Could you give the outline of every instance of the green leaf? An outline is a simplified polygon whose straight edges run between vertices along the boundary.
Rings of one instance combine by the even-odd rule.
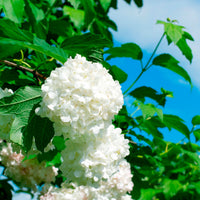
[[[178,65],[179,61],[177,61],[174,57],[169,54],[162,54],[154,58],[153,63],[154,65],[158,65],[159,66],[164,67],[178,74],[184,78],[185,80],[189,82],[192,87],[191,79],[187,72],[180,66]]]
[[[36,37],[34,37],[33,44],[28,44],[28,43],[24,45],[26,47],[39,52],[51,57],[52,57],[59,61],[63,63],[67,61],[68,56],[64,50],[58,47],[53,46],[49,44],[44,40],[40,39]]]
[[[158,94],[158,92],[152,88],[150,87],[144,86],[143,86],[136,88],[136,89],[129,93],[129,95],[130,95],[139,100],[143,102],[144,102],[144,98],[146,97],[150,98],[154,100],[160,105],[164,106],[166,101],[165,97],[166,97],[167,94]]]
[[[200,125],[200,115],[197,115],[192,118],[192,122],[193,126],[198,125]]]
[[[141,109],[143,116],[144,119],[146,120],[152,117],[153,117],[156,112],[155,107],[153,104],[146,104],[140,103],[139,108]]]
[[[186,136],[188,138],[189,138],[190,132],[188,128],[183,122],[183,121],[180,117],[173,115],[169,115],[165,114],[163,117],[163,123],[167,126],[170,131],[171,129],[172,128],[180,132]]]
[[[54,58],[59,61],[63,63],[67,61],[68,56],[63,49],[49,45],[45,40],[40,39],[36,37],[34,37],[33,43],[32,43],[21,41],[5,38],[0,37],[0,45],[9,45],[21,48],[27,48],[31,49],[35,51],[37,51],[46,55]],[[6,55],[7,54],[0,54],[0,57],[2,57]]]
[[[182,52],[182,53],[190,62],[191,64],[193,57],[192,50],[191,49],[188,45],[186,41],[187,40],[181,39],[177,42],[177,45]]]
[[[68,38],[62,43],[61,47],[67,51],[77,51],[81,49],[81,51],[84,51],[88,49],[97,48],[102,48],[111,46],[113,44],[110,41],[99,35],[88,33],[85,34]]]
[[[33,4],[31,1],[27,0],[26,0],[30,8],[29,12],[31,12],[31,13],[34,18],[34,20],[39,21],[44,19],[45,15],[44,16],[44,11]],[[27,14],[29,14],[28,12]]]
[[[153,117],[146,120],[144,120],[144,117],[139,116],[137,117],[136,118],[136,119],[139,124],[138,129],[139,127],[139,129],[144,131],[150,135],[154,136],[155,137],[163,138],[163,136],[161,132],[160,132],[158,128],[162,128],[164,127],[163,123],[159,120],[158,119],[157,117]]]
[[[78,9],[79,5],[81,4],[81,0],[68,0],[72,6],[76,9]]]
[[[182,153],[183,153],[189,157],[193,162],[194,160],[195,169],[198,164],[198,167],[200,167],[200,160],[199,155],[195,152],[193,152],[182,149]],[[193,164],[192,163],[190,160],[189,163],[189,164]],[[187,163],[187,159],[188,159],[187,157],[186,161]],[[192,165],[189,166],[191,167]]]
[[[69,16],[71,20],[75,26],[76,28],[80,29],[84,24],[85,12],[82,10],[75,9],[69,6],[64,6],[63,9],[64,15],[69,15]]]
[[[194,137],[195,135],[196,142],[200,140],[200,129],[197,129],[193,131]]]
[[[103,62],[104,67],[108,70],[109,70],[109,72],[112,76],[114,80],[118,80],[120,84],[126,81],[128,77],[128,74],[116,66],[114,65],[112,66],[106,62]]]
[[[11,186],[7,179],[3,180],[0,180],[0,199],[8,200],[12,200],[13,194],[12,196],[12,191],[14,191],[13,187]]]
[[[26,130],[25,134],[24,132],[24,137],[25,135],[28,137],[32,136],[35,138],[35,142],[36,146],[39,151],[43,152],[45,147],[46,147],[53,137],[54,136],[54,132],[53,123],[47,118],[41,118],[41,117],[36,115],[35,112],[35,106],[32,111],[33,111],[29,118],[28,124]],[[27,150],[30,150],[30,145],[25,144]]]
[[[111,75],[112,75],[114,80],[118,80],[120,84],[126,81],[128,77],[128,74],[124,72],[124,71],[117,67],[118,66],[113,65],[110,70]]]
[[[163,113],[161,109],[157,108],[152,104],[143,104],[142,102],[138,101],[138,107],[141,109],[144,120],[147,120],[151,118],[155,115],[156,112],[161,121],[163,120]]]
[[[135,3],[139,8],[143,6],[143,0],[134,0]]]
[[[96,12],[95,11],[94,7],[95,3],[94,0],[81,0],[81,2],[84,8],[85,12],[85,23],[87,27],[93,20],[94,20]]]
[[[165,179],[164,182],[164,187],[163,185],[164,189],[163,191],[164,193],[167,200],[168,200],[175,195],[181,190],[183,186],[182,185],[178,180]]]
[[[38,159],[40,163],[41,162],[45,160],[46,162],[46,167],[49,166],[54,166],[59,165],[63,162],[62,161],[61,153],[56,150],[51,150],[49,151],[38,155]]]
[[[105,12],[107,11],[110,5],[112,0],[100,0],[100,3],[103,8]]]
[[[55,4],[57,0],[45,0],[48,1],[49,5],[49,6],[53,6],[54,2]],[[77,1],[78,0],[76,0],[76,1]]]
[[[172,42],[171,41],[175,43],[175,44],[181,39],[184,32],[182,29],[185,27],[178,25],[177,25],[170,22],[166,22],[158,20],[157,23],[158,24],[163,24],[164,26],[164,30],[169,40],[168,42]]]
[[[191,64],[193,56],[191,49],[188,45],[186,41],[186,39],[193,41],[193,39],[191,35],[183,30],[184,27],[179,25],[174,24],[174,22],[173,21],[167,22],[162,21],[158,20],[157,23],[158,24],[163,24],[164,26],[164,30],[167,37],[168,43],[169,45],[172,41],[180,49],[182,53],[190,62]]]
[[[39,87],[32,87],[26,86],[26,87],[18,89],[12,96],[6,97],[0,100],[0,113],[5,114],[14,114],[15,118],[12,124],[10,134],[10,138],[12,141],[21,145],[23,144],[23,129],[28,123],[29,116],[33,106],[41,101],[41,94],[40,96],[41,91]]]
[[[15,50],[27,48],[37,51],[46,55],[54,58],[59,61],[63,63],[67,60],[68,56],[64,50],[58,47],[52,46],[45,41],[34,36],[29,32],[19,29],[14,23],[9,20],[0,20],[0,32],[1,30],[0,34],[0,45],[2,46],[6,46],[10,45],[15,47],[16,49]],[[5,57],[5,53],[2,52],[4,51],[0,51],[0,58]]]
[[[29,32],[19,29],[17,25],[13,22],[7,19],[1,19],[0,22],[0,35],[1,37],[10,38],[15,40],[24,41],[32,42],[33,40],[33,35]]]
[[[142,59],[143,55],[142,51],[139,46],[133,43],[125,43],[127,44],[122,44],[121,47],[115,47],[111,48],[104,52],[106,54],[111,54],[105,59],[108,60],[109,60],[113,58],[120,57],[129,57],[133,59],[140,60]]]
[[[150,188],[146,189],[141,189],[141,195],[139,199],[140,200],[152,200],[156,195],[156,194],[161,192],[161,190],[157,189],[157,190]]]
[[[32,85],[36,84],[36,81],[28,75],[27,74],[15,69],[14,68],[5,66],[0,71],[0,87],[4,87],[3,86],[8,84],[11,85],[23,86],[28,85]]]
[[[66,146],[65,143],[65,139],[61,136],[56,136],[54,137],[52,142],[55,147],[58,151],[60,151],[64,150]]]
[[[102,37],[102,36],[89,33],[88,33],[81,35],[72,37],[65,40],[63,42],[61,46],[68,54],[73,56],[77,54],[77,53],[90,59],[91,60],[103,61],[101,60],[102,56],[102,49],[105,47],[109,47],[113,44],[110,41]]]
[[[5,14],[5,18],[9,19],[16,23],[21,23],[22,19],[23,19],[24,9],[24,0],[3,0],[2,2],[3,10]]]

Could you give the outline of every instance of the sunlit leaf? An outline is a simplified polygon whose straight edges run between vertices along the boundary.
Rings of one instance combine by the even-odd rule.
[[[174,57],[169,54],[162,54],[154,58],[153,63],[155,65],[157,65],[163,67],[172,71],[176,73],[181,76],[192,85],[190,76],[188,74],[185,69],[184,69],[180,66],[178,65],[179,61],[177,61]]]
[[[78,9],[79,5],[81,4],[81,0],[68,0],[72,6],[76,9]]]
[[[27,7],[28,5],[30,9],[27,11],[30,11],[26,13],[29,15],[31,14],[31,16],[35,19],[33,20],[39,21],[44,19],[45,15],[43,10],[39,8],[33,3],[29,0],[25,0],[26,4]]]
[[[64,6],[63,10],[64,14],[65,15],[69,15],[69,16],[71,20],[75,26],[76,27],[80,29],[84,24],[85,12],[82,10],[75,9],[71,7],[67,6]]]
[[[167,37],[168,43],[169,45],[172,41],[177,46],[185,57],[191,62],[193,57],[191,49],[188,44],[187,45],[186,39],[193,41],[193,39],[191,35],[187,32],[183,30],[184,28],[185,27],[176,24],[175,25],[173,21],[166,22],[158,20],[157,23],[158,24],[163,24],[164,26],[164,30]]]
[[[146,189],[142,189],[141,191],[141,195],[139,199],[140,200],[151,200],[155,197],[157,193],[162,192],[159,190],[157,190],[150,188]]]
[[[106,54],[111,54],[105,59],[108,60],[109,60],[113,58],[120,57],[129,57],[133,59],[140,60],[142,59],[143,55],[142,51],[139,46],[133,43],[125,43],[127,44],[122,44],[121,47],[115,47],[111,48],[104,52]]]
[[[164,184],[163,188],[164,186],[164,191],[163,191],[165,195],[166,199],[169,199],[178,193],[178,190],[179,192],[182,188],[182,184],[177,180],[166,179],[164,180]]]
[[[34,105],[41,101],[41,94],[40,96],[41,91],[39,87],[32,87],[26,86],[25,88],[21,88],[16,91],[12,96],[6,97],[0,100],[0,113],[5,114],[11,114],[15,115],[15,118],[12,124],[10,134],[10,138],[12,141],[21,145],[23,144],[23,129],[28,123],[29,116],[32,109]]]
[[[52,142],[55,147],[58,151],[60,151],[64,150],[66,146],[65,143],[65,139],[61,136],[56,136],[54,137]]]
[[[23,19],[24,9],[24,0],[3,0],[2,2],[3,10],[5,14],[5,16],[6,18],[11,20],[16,23],[21,23],[22,19]]]

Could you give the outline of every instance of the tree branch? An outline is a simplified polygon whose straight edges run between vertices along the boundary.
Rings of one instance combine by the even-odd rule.
[[[20,65],[18,65],[15,63],[5,60],[0,60],[0,62],[6,64],[6,65],[14,67],[18,69],[26,72],[27,71],[33,74],[37,79],[40,78],[44,79],[44,80],[47,78],[35,70],[33,69],[28,68]]]

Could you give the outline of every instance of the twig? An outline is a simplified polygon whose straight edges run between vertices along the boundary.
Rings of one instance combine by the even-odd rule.
[[[41,78],[45,80],[47,78],[35,70],[33,69],[28,68],[20,65],[18,65],[15,63],[5,60],[0,60],[0,62],[5,64],[9,66],[11,66],[23,71],[27,71],[33,74],[37,79],[38,81],[38,78]]]

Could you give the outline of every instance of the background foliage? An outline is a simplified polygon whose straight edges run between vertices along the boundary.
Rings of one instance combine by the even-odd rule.
[[[158,25],[164,30],[160,40],[157,45],[152,51],[152,55],[144,65],[142,49],[137,44],[131,43],[123,44],[119,47],[113,47],[113,39],[110,30],[117,31],[117,25],[107,16],[110,8],[117,9],[117,0],[32,0],[0,0],[0,87],[13,89],[15,93],[11,96],[0,99],[0,114],[14,114],[15,118],[10,131],[10,139],[22,147],[27,152],[31,149],[33,138],[40,153],[38,157],[39,161],[46,160],[48,165],[59,165],[61,161],[61,151],[64,147],[64,140],[60,137],[54,137],[53,142],[57,149],[44,153],[44,149],[52,138],[54,134],[52,124],[47,118],[41,118],[35,115],[34,109],[41,100],[40,91],[40,86],[49,75],[51,71],[66,61],[69,56],[74,56],[78,53],[90,60],[96,62],[101,62],[113,77],[121,83],[125,82],[128,76],[124,71],[115,65],[110,65],[109,60],[122,57],[126,57],[138,60],[141,67],[141,72],[123,95],[133,97],[132,105],[137,112],[130,114],[126,105],[115,118],[113,123],[116,127],[120,127],[130,140],[130,155],[126,158],[131,164],[131,168],[133,175],[134,188],[132,194],[132,199],[147,200],[157,199],[164,200],[177,200],[200,199],[200,184],[199,180],[200,162],[198,153],[200,149],[197,143],[191,142],[191,136],[194,135],[196,142],[200,140],[200,115],[191,118],[191,126],[187,127],[182,118],[171,114],[164,114],[166,99],[173,96],[172,91],[167,91],[163,88],[159,91],[145,85],[137,88],[134,85],[147,70],[155,65],[165,68],[178,74],[192,86],[190,75],[179,65],[179,61],[171,55],[164,53],[156,56],[156,51],[163,39],[167,39],[169,45],[175,44],[189,62],[192,62],[192,52],[186,41],[193,40],[192,36],[181,26],[175,21],[169,19],[165,21],[157,21]],[[12,199],[13,188],[10,184],[9,179],[0,180],[0,199]],[[163,134],[167,132],[166,129],[170,130],[174,129],[183,134],[183,139],[176,143],[163,140]],[[138,8],[143,6],[142,0],[133,0]],[[60,185],[63,180],[61,173],[54,184]],[[125,0],[129,5],[132,0]],[[30,192],[28,188],[23,191]],[[48,130],[49,135],[45,134]]]

